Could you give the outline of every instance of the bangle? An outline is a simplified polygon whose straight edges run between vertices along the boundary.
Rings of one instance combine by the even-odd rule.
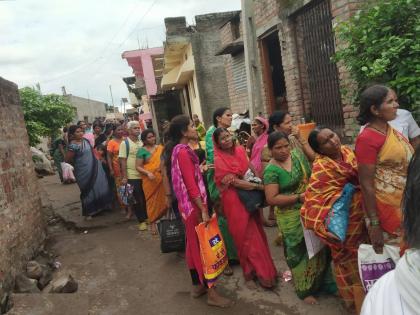
[[[374,219],[370,219],[370,226],[379,226],[380,224],[379,219],[377,218],[372,218]]]

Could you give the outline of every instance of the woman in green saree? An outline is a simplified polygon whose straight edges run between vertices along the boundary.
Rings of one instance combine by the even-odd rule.
[[[317,304],[314,295],[322,291],[329,293],[335,293],[337,289],[331,273],[330,263],[331,259],[327,248],[325,247],[309,260],[300,218],[300,209],[304,200],[304,195],[311,173],[309,162],[300,150],[291,150],[288,138],[283,132],[273,132],[268,139],[268,147],[271,151],[272,157],[264,172],[264,179],[266,199],[269,204],[275,206],[275,213],[278,225],[283,234],[284,242],[284,253],[287,264],[291,270],[297,295],[308,304]]]

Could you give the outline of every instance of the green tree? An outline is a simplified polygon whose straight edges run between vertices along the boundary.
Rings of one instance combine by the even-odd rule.
[[[399,97],[400,105],[414,112],[418,121],[420,117],[420,6],[418,0],[379,0],[375,1],[368,1],[362,9],[351,18],[348,22],[339,24],[336,30],[337,37],[346,44],[335,54],[334,61],[343,61],[357,85],[357,89],[353,96],[356,103],[360,92],[369,84],[374,82],[386,84],[395,89]]]
[[[48,137],[55,138],[59,133],[59,129],[72,121],[75,116],[75,108],[70,105],[62,96],[54,94],[44,95],[33,89],[28,87],[26,87],[19,90],[19,92],[23,109],[25,122],[29,137],[30,146],[33,146],[40,143],[40,137]]]

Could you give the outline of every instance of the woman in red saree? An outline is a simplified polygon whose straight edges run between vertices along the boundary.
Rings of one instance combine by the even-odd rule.
[[[353,292],[353,287],[361,285],[358,268],[357,253],[359,245],[368,241],[368,235],[365,225],[361,192],[358,187],[353,196],[349,212],[349,223],[345,239],[343,243],[333,234],[328,231],[325,220],[335,202],[341,195],[346,184],[350,183],[359,187],[356,157],[354,153],[350,148],[341,145],[339,137],[331,130],[327,128],[321,128],[311,132],[308,140],[311,147],[317,154],[313,165],[312,174],[305,195],[305,201],[301,211],[301,215],[304,226],[308,229],[312,229],[328,246],[331,250],[337,286],[341,297],[348,308],[354,308],[355,304]]]
[[[262,287],[269,288],[273,288],[277,281],[277,271],[272,259],[267,240],[258,212],[254,214],[249,213],[239,198],[236,188],[247,190],[251,190],[255,189],[264,190],[263,184],[256,184],[245,181],[243,177],[249,168],[249,163],[245,149],[241,146],[236,146],[233,142],[231,134],[225,129],[221,128],[217,128],[213,135],[215,158],[215,181],[221,193],[221,198],[228,224],[229,231],[233,237],[247,286],[251,288],[255,288],[254,280],[257,279]]]

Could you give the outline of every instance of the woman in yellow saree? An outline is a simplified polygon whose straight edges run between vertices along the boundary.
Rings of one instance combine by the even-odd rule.
[[[161,157],[163,150],[163,145],[156,145],[156,139],[155,132],[151,129],[147,129],[141,133],[141,139],[143,142],[143,147],[140,148],[137,153],[136,167],[140,174],[142,174],[142,183],[146,201],[148,221],[151,225],[151,230],[153,235],[157,235],[156,221],[160,219],[165,214],[167,209],[163,179],[160,166],[161,162]]]
[[[403,251],[402,237],[403,233],[401,228],[402,218],[401,203],[407,175],[407,169],[413,153],[413,149],[408,140],[391,126],[388,122],[395,119],[399,105],[395,92],[384,85],[373,85],[365,90],[360,97],[360,112],[358,118],[359,123],[366,126],[356,140],[355,151],[359,169],[359,176],[364,202],[365,211],[370,220],[370,237],[374,248],[377,253],[381,253],[384,244],[400,246]]]

